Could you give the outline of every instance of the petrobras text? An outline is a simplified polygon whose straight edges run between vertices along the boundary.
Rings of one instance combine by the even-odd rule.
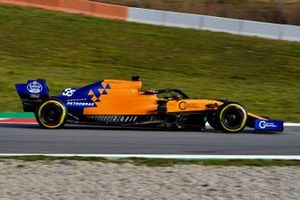
[[[76,107],[94,107],[95,105],[95,103],[87,102],[67,102],[67,106]]]

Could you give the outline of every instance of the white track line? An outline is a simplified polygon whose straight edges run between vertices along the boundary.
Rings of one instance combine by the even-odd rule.
[[[199,160],[220,159],[242,159],[251,160],[255,159],[272,160],[300,160],[300,156],[298,155],[179,155],[157,154],[41,154],[31,153],[27,154],[23,153],[13,153],[11,154],[7,153],[4,153],[0,154],[1,157],[18,156],[41,156],[62,157],[72,157],[76,156],[81,157],[101,157],[111,159],[133,158],[147,158],[166,159],[170,159],[191,160]]]
[[[287,122],[283,124],[285,125],[283,126],[288,127],[300,127],[300,123],[289,123]]]

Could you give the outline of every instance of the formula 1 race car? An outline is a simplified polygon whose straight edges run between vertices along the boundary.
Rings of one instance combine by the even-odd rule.
[[[35,112],[36,120],[41,127],[50,129],[63,127],[65,123],[80,123],[104,125],[127,126],[143,126],[171,128],[195,128],[204,131],[206,122],[215,129],[230,133],[234,133],[242,131],[247,126],[256,130],[277,131],[283,131],[283,122],[276,120],[269,120],[264,117],[250,113],[239,103],[232,102],[225,100],[203,99],[195,99],[191,98],[181,90],[176,88],[171,88],[159,90],[148,90],[142,91],[142,83],[137,76],[133,76],[131,81],[121,80],[104,80],[79,88],[65,88],[59,96],[50,97],[46,81],[42,79],[30,80],[25,84],[16,84],[16,89],[22,101],[24,112]]]

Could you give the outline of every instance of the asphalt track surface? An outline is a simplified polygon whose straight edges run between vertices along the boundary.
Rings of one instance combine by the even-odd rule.
[[[236,134],[228,134],[209,129],[203,132],[184,130],[171,131],[135,128],[120,128],[89,126],[75,125],[71,125],[61,129],[51,130],[38,128],[38,125],[4,124],[0,124],[0,153],[29,153],[52,154],[178,154],[201,155],[300,155],[300,127],[286,127],[284,133],[257,133],[251,130],[245,130],[244,132]]]

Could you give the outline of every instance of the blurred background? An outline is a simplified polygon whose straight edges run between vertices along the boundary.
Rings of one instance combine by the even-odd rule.
[[[94,1],[137,7],[163,10],[183,12],[212,15],[215,16],[235,18],[269,22],[278,23],[300,25],[300,0],[96,0]]]

